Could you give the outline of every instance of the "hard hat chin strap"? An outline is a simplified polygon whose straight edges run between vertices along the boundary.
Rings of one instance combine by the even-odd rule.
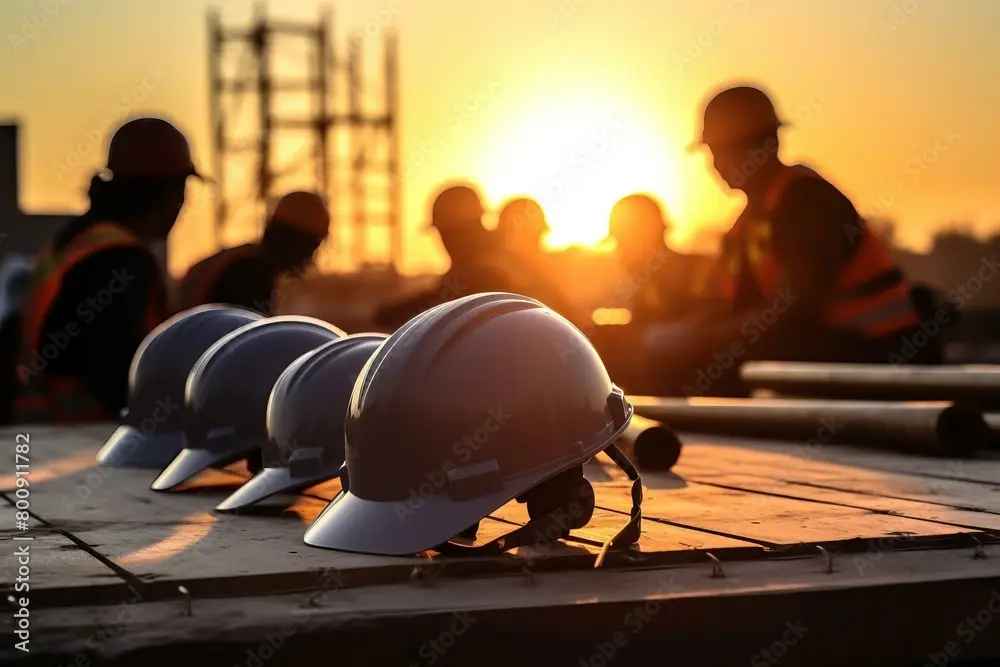
[[[624,454],[613,443],[603,451],[632,481],[631,490],[632,507],[630,511],[630,520],[621,528],[617,534],[605,543],[595,562],[595,569],[602,566],[608,552],[613,549],[627,549],[630,545],[638,542],[641,535],[641,506],[643,498],[641,479],[638,471]]]
[[[446,556],[487,555],[496,555],[525,546],[542,546],[569,537],[572,521],[562,507],[535,519],[531,519],[524,525],[483,545],[469,546],[447,541],[433,549]],[[613,443],[603,450],[619,468],[623,470],[632,482],[631,494],[633,503],[629,520],[616,535],[605,543],[595,562],[595,567],[602,567],[608,551],[625,549],[638,541],[641,533],[641,516],[642,488],[639,473],[625,455]],[[473,528],[462,534],[472,538]]]

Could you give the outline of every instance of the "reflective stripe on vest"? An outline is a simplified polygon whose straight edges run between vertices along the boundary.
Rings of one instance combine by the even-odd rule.
[[[72,239],[60,253],[48,245],[40,252],[33,269],[27,294],[22,306],[22,349],[20,363],[16,371],[19,388],[14,407],[14,420],[19,423],[71,423],[113,420],[117,418],[95,399],[81,378],[49,375],[45,370],[45,359],[42,337],[47,316],[60,293],[65,275],[78,264],[98,252],[121,247],[142,247],[137,238],[122,226],[108,222],[98,222]],[[163,320],[164,310],[162,286],[153,285],[157,293],[150,299],[146,325],[147,334]]]
[[[247,244],[225,249],[202,260],[190,268],[178,286],[177,311],[185,310],[209,303],[213,292],[224,273],[235,262],[242,259],[261,256],[261,249],[259,245],[253,244]]]
[[[853,258],[837,277],[834,295],[824,309],[822,323],[833,328],[849,330],[871,338],[881,338],[917,324],[919,320],[910,298],[910,287],[893,260],[890,249],[862,222],[853,236],[858,246]],[[727,269],[722,285],[724,294],[731,304],[735,299],[744,256],[759,290],[766,299],[777,298],[784,284],[784,275],[771,249],[771,223],[769,217],[776,210],[789,183],[798,178],[823,178],[807,167],[796,165],[784,168],[765,194],[763,201],[763,219],[739,220],[726,236],[722,261]]]

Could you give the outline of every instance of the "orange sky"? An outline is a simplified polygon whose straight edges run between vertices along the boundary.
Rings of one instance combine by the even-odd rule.
[[[687,156],[682,148],[695,135],[699,106],[705,93],[730,78],[761,80],[775,93],[780,110],[795,126],[786,132],[785,158],[804,158],[841,186],[862,210],[902,219],[901,240],[919,247],[938,224],[967,219],[982,233],[1000,228],[1000,182],[992,158],[1000,154],[1000,134],[994,117],[1000,101],[1000,51],[992,31],[1000,22],[1000,3],[984,0],[701,0],[508,0],[498,3],[445,0],[353,0],[337,5],[340,38],[351,28],[377,33],[387,21],[401,33],[406,270],[439,269],[446,264],[435,238],[420,229],[430,192],[442,180],[463,175],[481,182],[492,205],[515,193],[537,194],[555,226],[551,244],[595,241],[604,235],[607,213],[616,198],[636,189],[660,194],[676,222],[679,244],[698,226],[725,226],[741,200],[721,190],[702,156]],[[82,209],[88,175],[101,164],[107,133],[125,112],[161,112],[173,117],[191,136],[199,162],[209,171],[205,10],[213,3],[230,22],[247,19],[252,3],[242,0],[214,3],[197,0],[5,0],[0,6],[0,24],[10,29],[0,57],[0,114],[22,118],[22,201],[26,209]],[[192,184],[191,201],[172,238],[172,268],[176,271],[213,249],[208,190]],[[311,0],[271,2],[272,15],[314,18],[319,6]],[[253,212],[244,208],[243,225],[228,239],[234,243],[249,235]],[[285,69],[296,67],[296,51],[288,50]],[[283,148],[287,156],[300,148],[290,139]]]

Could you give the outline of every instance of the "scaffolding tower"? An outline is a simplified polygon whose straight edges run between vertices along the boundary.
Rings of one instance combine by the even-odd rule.
[[[240,193],[257,204],[253,213],[262,224],[264,211],[281,193],[280,180],[289,171],[276,166],[275,144],[288,133],[309,133],[309,155],[296,159],[292,168],[312,162],[312,189],[326,197],[330,207],[335,269],[356,269],[372,265],[398,267],[403,252],[398,121],[398,55],[396,34],[382,32],[384,55],[380,111],[370,112],[362,60],[364,41],[357,33],[348,37],[345,58],[338,57],[333,41],[333,12],[325,11],[316,23],[269,20],[259,5],[250,26],[238,29],[224,26],[218,10],[208,11],[210,104],[214,173],[216,181],[215,222],[216,246],[224,245],[224,231],[235,222],[233,184],[226,181],[235,156],[249,154],[256,165],[251,193]],[[294,38],[308,47],[307,79],[292,80],[274,72],[275,56],[280,45]],[[257,98],[255,137],[247,141],[231,136],[238,107],[246,96]],[[311,114],[306,117],[286,117],[278,112],[280,95],[308,95]],[[223,74],[230,45],[241,46],[246,66],[234,77]]]

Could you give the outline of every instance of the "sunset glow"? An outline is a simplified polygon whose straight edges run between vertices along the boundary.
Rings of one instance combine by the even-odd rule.
[[[763,3],[710,0],[695,4],[633,0],[613,3],[513,0],[487,12],[480,3],[434,0],[418,3],[357,0],[337,3],[337,40],[342,46],[348,30],[360,30],[370,42],[364,61],[375,68],[380,32],[391,28],[400,34],[402,211],[406,242],[401,269],[405,272],[442,271],[448,262],[435,235],[426,232],[428,198],[444,181],[462,178],[479,183],[493,208],[515,193],[537,197],[553,224],[550,247],[601,241],[613,201],[629,192],[648,191],[663,199],[681,248],[702,229],[719,230],[729,226],[742,200],[721,188],[703,156],[685,156],[684,146],[696,135],[699,111],[706,95],[728,79],[757,80],[772,90],[780,113],[790,120],[783,156],[815,164],[851,197],[860,210],[900,220],[900,243],[922,248],[941,225],[964,222],[981,234],[996,228],[1000,213],[992,162],[1000,147],[993,111],[1000,92],[981,82],[996,80],[995,26],[1000,18],[1000,3],[974,0],[957,3],[912,3],[915,10],[902,12],[894,0],[847,0],[807,5],[786,0]],[[227,22],[249,21],[253,3],[180,0],[170,4],[96,0],[69,4],[9,50],[2,73],[6,114],[23,118],[21,199],[26,210],[82,211],[86,204],[85,185],[103,161],[107,134],[124,113],[165,112],[190,134],[198,162],[211,173],[205,11],[218,3]],[[176,274],[215,249],[210,188],[191,187],[190,200],[171,238],[171,270]],[[250,202],[240,208],[225,242],[242,243],[259,229],[259,209]],[[15,31],[39,11],[33,0],[0,2],[0,18]],[[313,20],[321,3],[311,0],[269,2],[274,16]],[[306,136],[285,132],[275,148],[282,165],[294,163]],[[277,71],[305,71],[305,53],[282,45],[275,57]],[[911,165],[951,131],[960,137],[917,174]],[[254,98],[244,103],[240,140],[253,137]],[[312,170],[303,167],[281,182],[281,189],[308,186]],[[229,178],[231,189],[253,193],[251,167],[244,178]],[[291,97],[280,113],[300,116],[303,101]],[[371,89],[363,104],[377,105],[381,90]],[[340,169],[340,187],[346,187],[347,169]]]
[[[487,154],[488,170],[483,178],[484,188],[492,200],[499,201],[518,193],[530,193],[542,204],[552,229],[546,243],[553,248],[599,244],[606,236],[609,210],[619,198],[637,190],[651,192],[668,201],[675,199],[680,170],[677,157],[664,150],[660,132],[639,114],[591,99],[582,99],[550,105],[513,120],[509,127],[499,129]]]

